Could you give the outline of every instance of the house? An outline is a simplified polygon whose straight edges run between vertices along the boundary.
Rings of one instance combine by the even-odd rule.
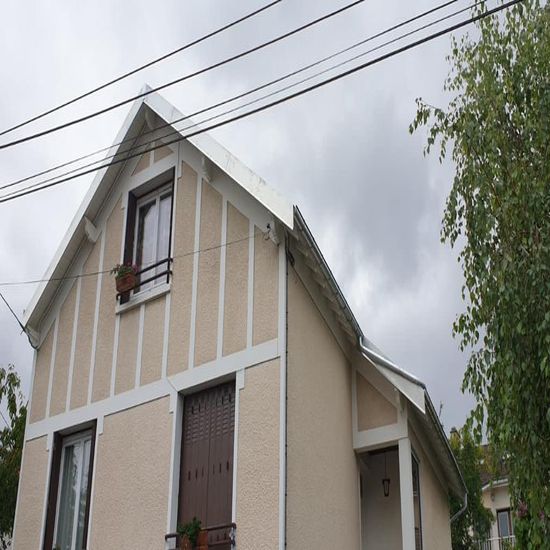
[[[120,156],[155,139],[155,149],[99,171],[23,320],[37,345],[14,531],[14,550],[44,549],[143,550],[175,548],[177,528],[197,517],[208,531],[210,549],[450,549],[449,493],[465,497],[463,480],[424,385],[387,359],[364,335],[298,209],[290,205],[206,133],[176,142],[165,135],[182,115],[159,95],[152,94],[134,104],[110,152]],[[138,263],[142,271],[136,289],[118,295],[109,269],[123,261]]]
[[[482,500],[484,507],[490,510],[493,516],[493,520],[488,539],[482,543],[482,550],[500,550],[504,548],[513,547],[515,543],[513,516],[509,491],[509,473],[506,461],[500,460],[496,465],[491,468],[487,467],[487,461],[484,462],[484,466],[481,473],[482,489]],[[486,456],[490,453],[489,448],[486,444],[483,449]]]

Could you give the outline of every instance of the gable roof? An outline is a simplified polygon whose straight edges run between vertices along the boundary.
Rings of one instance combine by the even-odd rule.
[[[86,195],[43,277],[45,281],[38,286],[23,316],[23,325],[32,330],[38,326],[62,283],[61,279],[65,277],[86,235],[86,225],[95,218],[113,186],[117,176],[124,167],[124,162],[98,170]],[[226,173],[238,184],[264,206],[289,229],[293,228],[293,207],[261,178],[252,171],[208,134],[204,133],[186,139],[208,159]],[[173,121],[184,119],[184,115],[158,93],[151,93],[133,103],[115,139],[114,144],[106,154],[106,159],[116,155],[122,155],[134,146],[133,139],[138,139],[144,124],[149,110],[157,115],[181,135],[175,127]],[[147,84],[140,92],[144,93],[152,89]],[[193,124],[192,120],[187,117],[186,122]]]
[[[317,281],[324,280],[323,293],[328,300],[340,326],[353,346],[358,346],[363,357],[374,365],[380,373],[414,405],[428,432],[436,442],[436,451],[454,490],[459,493],[465,492],[464,481],[424,384],[416,378],[399,367],[384,355],[364,334],[305,221],[299,209],[289,203],[263,180],[209,135],[205,133],[186,138],[174,127],[175,121],[183,119],[184,115],[156,92],[134,101],[113,144],[106,154],[107,158],[129,152],[140,135],[148,113],[153,112],[187,140],[268,210],[306,246],[313,261],[309,266],[317,272]],[[24,314],[23,324],[30,333],[38,327],[60,288],[62,283],[73,263],[89,229],[115,184],[118,175],[124,167],[124,163],[104,167],[98,170],[86,195],[44,276],[44,281],[36,290]],[[141,92],[151,91],[150,87],[146,85]]]

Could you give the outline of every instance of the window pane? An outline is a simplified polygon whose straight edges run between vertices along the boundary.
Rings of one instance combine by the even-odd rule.
[[[167,258],[169,254],[170,223],[172,199],[171,194],[163,196],[160,200],[159,221],[157,256],[157,261]],[[161,271],[165,270],[167,266],[163,265],[161,266]]]
[[[510,530],[509,510],[499,511],[497,515],[498,515],[498,523],[499,535],[502,537],[507,537],[511,535]]]
[[[56,544],[62,550],[70,550],[71,548],[73,526],[78,474],[78,460],[75,454],[75,447],[72,445],[65,447],[64,453],[63,468],[59,506],[59,513],[57,529]]]
[[[62,550],[80,550],[83,546],[83,538],[89,482],[89,468],[91,456],[91,440],[88,435],[86,439],[82,439],[64,447],[63,470],[62,478],[60,479],[61,489],[59,496],[59,514],[56,533],[55,544]]]
[[[136,263],[140,270],[152,265],[156,261],[155,252],[155,245],[157,218],[157,212],[156,201],[153,201],[140,207],[138,213],[137,241],[136,256]],[[152,275],[153,271],[143,273],[142,278],[146,279]],[[140,290],[150,287],[152,283],[147,283],[140,288]]]

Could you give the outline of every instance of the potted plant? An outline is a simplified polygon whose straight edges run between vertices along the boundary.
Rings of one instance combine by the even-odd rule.
[[[118,293],[125,293],[131,290],[136,286],[138,281],[137,278],[138,267],[134,264],[127,263],[125,264],[118,264],[112,268],[111,273],[115,275],[116,289]]]
[[[198,538],[201,531],[201,521],[194,517],[191,521],[178,527],[177,531],[181,538],[181,550],[191,550],[195,547]]]

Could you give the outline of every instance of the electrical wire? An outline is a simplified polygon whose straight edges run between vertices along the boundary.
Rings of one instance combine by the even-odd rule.
[[[223,32],[259,14],[281,2],[283,0],[276,0],[245,15],[186,44],[138,67],[100,85],[67,101],[0,132],[0,136],[4,135],[29,124],[79,101],[94,94],[139,72],[171,57],[175,55]]]
[[[163,128],[172,127],[180,122],[194,117],[240,99],[299,74],[391,32],[444,8],[459,0],[451,0],[446,2],[381,31],[334,53],[261,85],[185,116],[180,117],[169,123],[165,123],[142,133],[140,137],[157,132]],[[429,27],[455,16],[470,9],[469,6],[398,37],[375,48],[362,53],[328,69],[317,73],[308,78],[244,104],[238,108],[243,108],[312,79],[337,68],[358,58]],[[11,187],[76,163],[129,142],[134,142],[136,138],[127,138],[72,160],[0,186],[0,190]],[[109,159],[126,153],[130,150],[125,150],[81,166],[75,169],[42,181],[40,185],[80,170],[94,165]],[[187,127],[172,131],[149,142],[156,141],[186,130],[195,125],[201,124],[234,111],[233,109]],[[482,0],[472,7],[488,1]]]
[[[0,150],[8,148],[52,133],[96,117],[121,107],[129,103],[158,91],[190,79],[249,55],[265,48],[344,12],[364,2],[366,0],[356,0],[338,9],[333,11],[272,39],[208,66],[158,86],[116,103],[83,116],[64,123],[9,142],[0,144]]]
[[[37,347],[32,341],[30,335],[23,324],[2,293],[0,291],[0,297],[14,317],[19,325],[21,329],[26,335],[31,346],[35,349],[37,349]]]
[[[315,90],[400,54],[482,19],[488,17],[525,0],[510,0],[510,1],[446,28],[431,34],[418,40],[384,54],[315,84],[281,98],[246,112],[179,137],[179,138],[157,145],[136,153],[128,155],[124,158],[63,178],[34,189],[24,190],[15,195],[0,199],[0,204],[65,182],[113,165],[123,162],[147,152],[155,150],[223,126],[266,110]]]
[[[68,276],[47,278],[19,281],[0,282],[0,287],[15,286],[20,286],[55,281],[75,280],[81,278],[96,276],[102,274],[107,274],[112,272],[112,268],[107,269]],[[175,255],[170,259],[174,260],[219,249],[260,237],[268,238],[270,229],[268,229],[252,236],[249,235],[245,237],[217,245],[212,246]],[[23,329],[23,326],[0,292],[0,296],[4,301],[12,313],[16,318]],[[156,262],[149,262],[140,267],[144,269]]]

